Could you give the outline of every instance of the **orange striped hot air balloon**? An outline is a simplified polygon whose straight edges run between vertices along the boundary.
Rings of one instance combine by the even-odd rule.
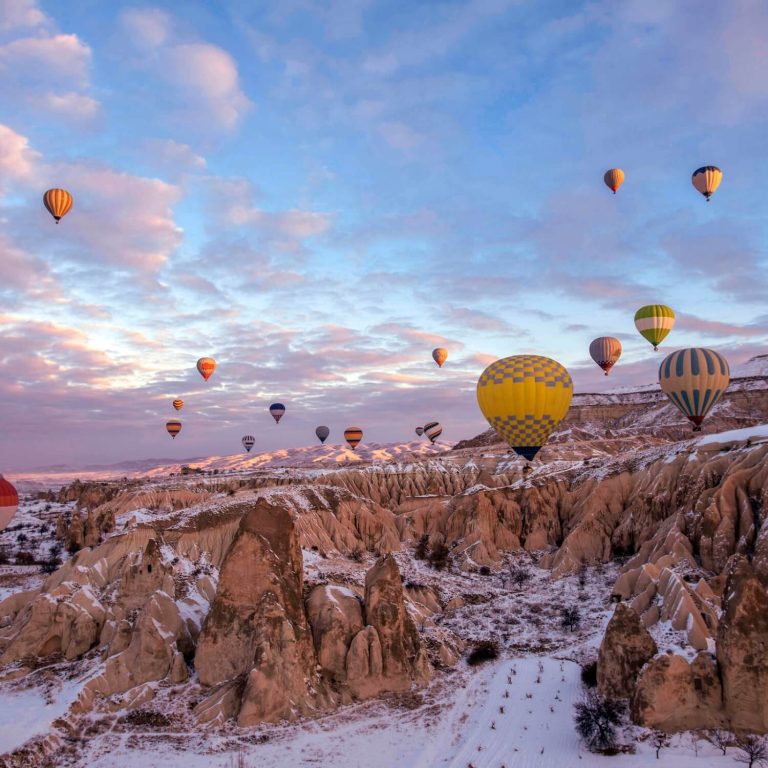
[[[173,400],[173,406],[176,411],[180,411],[183,408],[184,402],[181,398],[176,398],[178,399]]]
[[[51,214],[58,225],[61,218],[69,212],[73,204],[73,200],[72,196],[68,191],[58,188],[53,188],[46,191],[43,196],[43,201],[46,208]]]
[[[363,436],[363,431],[359,427],[353,426],[344,430],[344,437],[350,447],[354,450],[361,441]]]
[[[15,515],[18,505],[18,494],[14,486],[0,474],[0,530],[4,530],[8,526]]]
[[[173,419],[166,422],[166,429],[173,439],[175,439],[175,436],[181,431],[182,427],[182,423],[178,420]]]
[[[611,168],[604,175],[604,182],[613,192],[615,194],[623,183],[624,183],[625,175],[622,169],[618,168]]]
[[[433,358],[440,368],[447,359],[448,355],[447,349],[440,347],[433,349],[432,356]]]
[[[216,361],[210,357],[202,357],[197,362],[197,369],[204,379],[207,381],[215,371],[216,365]]]

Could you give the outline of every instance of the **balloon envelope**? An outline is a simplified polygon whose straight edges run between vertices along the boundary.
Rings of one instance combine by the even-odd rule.
[[[424,433],[424,427],[420,426],[419,426],[415,428],[415,432],[417,436],[421,437]]]
[[[19,498],[16,488],[0,474],[0,530],[4,530],[8,526],[15,515],[17,510]]]
[[[614,195],[623,183],[625,178],[625,175],[622,169],[618,168],[611,168],[604,175],[604,183],[613,191]]]
[[[278,423],[284,414],[286,410],[285,406],[281,403],[273,403],[269,408],[269,412],[273,417],[276,423]]]
[[[250,435],[243,436],[241,441],[247,452],[250,452],[255,443],[255,438]]]
[[[447,359],[448,355],[447,349],[440,347],[433,349],[432,356],[433,358],[440,368]]]
[[[215,371],[216,365],[216,361],[210,357],[202,357],[197,362],[197,369],[206,382]]]
[[[176,398],[178,399],[173,400],[173,406],[176,411],[180,411],[183,408],[184,402],[181,398]]]
[[[430,440],[433,444],[437,438],[442,432],[442,426],[437,422],[429,422],[424,425],[424,433]]]
[[[661,388],[678,409],[694,424],[694,431],[700,431],[703,420],[729,385],[730,376],[728,363],[723,356],[713,350],[705,348],[690,348],[672,352],[662,361],[659,371],[659,381]]]
[[[344,431],[344,437],[350,447],[354,450],[361,441],[363,436],[363,431],[358,427],[355,426],[349,427]]]
[[[637,329],[643,337],[653,345],[654,351],[658,351],[658,346],[667,336],[675,324],[675,313],[670,307],[658,304],[642,306],[635,314],[635,324]]]
[[[170,420],[166,422],[166,430],[172,437],[174,440],[176,435],[180,432],[182,427],[182,423],[178,420]]]
[[[622,351],[622,347],[620,341],[614,337],[598,337],[591,342],[589,350],[591,357],[604,372],[607,377],[611,369],[620,357]]]
[[[498,360],[487,367],[478,380],[477,389],[477,398],[480,409],[489,423],[517,454],[532,460],[566,414],[572,400],[573,386],[569,372],[557,361],[539,355],[517,355]]]
[[[315,431],[316,436],[317,436],[321,443],[324,443],[328,436],[329,436],[330,432],[329,428],[326,426],[318,426]]]
[[[692,175],[692,184],[708,201],[719,186],[722,180],[722,172],[717,166],[704,166],[697,169]]]
[[[43,201],[46,208],[58,224],[62,217],[68,213],[72,207],[73,203],[72,195],[68,191],[58,188],[54,188],[46,191],[43,196]]]

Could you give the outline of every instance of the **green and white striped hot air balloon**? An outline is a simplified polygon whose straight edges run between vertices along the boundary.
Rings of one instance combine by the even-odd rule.
[[[669,306],[654,304],[641,307],[635,314],[635,324],[638,331],[647,341],[653,345],[654,351],[658,351],[658,346],[666,337],[674,326],[675,320],[675,313]]]

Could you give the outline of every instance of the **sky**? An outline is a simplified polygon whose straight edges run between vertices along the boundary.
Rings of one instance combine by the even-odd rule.
[[[362,426],[367,442],[411,440],[415,426],[437,419],[447,441],[470,437],[487,427],[474,399],[477,377],[498,357],[529,352],[553,357],[568,367],[578,393],[653,382],[662,358],[634,331],[634,310],[646,303],[665,303],[677,310],[677,325],[661,351],[699,345],[719,349],[733,365],[768,351],[768,198],[763,187],[768,168],[768,6],[761,0],[547,0],[328,0],[133,2],[0,0],[0,470],[236,453],[243,434],[256,436],[255,452],[311,444],[316,424],[327,424],[336,443],[347,425]],[[624,345],[623,357],[608,379],[588,357],[589,342],[599,335],[615,335]],[[690,173],[705,163],[723,168],[723,183],[709,204],[693,189]],[[57,227],[42,205],[43,191],[62,186],[74,195],[74,208]],[[163,428],[177,396],[185,399],[182,433],[173,442]],[[623,167],[627,181],[615,197],[602,183],[605,169]],[[199,356],[214,356],[219,368],[206,384],[194,368]],[[288,407],[279,426],[267,412],[274,400]],[[442,370],[430,358],[436,345],[450,350]]]

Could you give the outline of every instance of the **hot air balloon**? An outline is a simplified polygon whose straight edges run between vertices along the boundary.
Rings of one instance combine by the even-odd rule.
[[[166,430],[172,437],[174,440],[176,435],[180,432],[182,427],[182,423],[178,420],[170,420],[166,422]]]
[[[204,379],[207,381],[215,371],[216,365],[216,361],[210,357],[202,357],[197,362],[197,369]]]
[[[363,436],[363,431],[358,427],[352,426],[354,427],[348,427],[344,432],[344,437],[350,447],[354,450],[361,441]]]
[[[18,505],[18,494],[16,488],[0,474],[0,531],[5,529],[10,523],[16,513]]]
[[[415,430],[416,435],[420,437],[423,435],[424,431],[424,427],[420,426],[417,426]]]
[[[255,438],[250,435],[243,436],[241,441],[247,452],[250,452],[255,443]]]
[[[432,355],[433,358],[440,368],[448,358],[448,352],[445,348],[439,347],[433,350]]]
[[[514,451],[528,460],[532,460],[566,414],[571,402],[573,390],[572,380],[567,370],[557,361],[539,355],[517,355],[498,360],[487,367],[478,380],[477,389],[477,398],[480,409],[489,423]]]
[[[701,431],[701,424],[706,415],[717,402],[729,384],[730,378],[728,363],[722,355],[710,349],[704,348],[689,348],[676,351],[667,356],[661,364],[659,371],[659,382],[662,390],[676,406],[694,424],[693,431]]]
[[[437,422],[430,422],[425,424],[424,428],[424,432],[429,439],[433,444],[442,432],[442,426]]]
[[[181,398],[176,398],[178,399],[173,400],[173,406],[176,411],[180,411],[183,408],[184,402]]]
[[[611,168],[604,175],[604,183],[616,194],[617,191],[623,183],[625,178],[624,172],[619,168]]]
[[[622,347],[620,341],[613,337],[598,337],[591,342],[589,350],[591,357],[604,372],[607,377],[611,369],[618,360],[622,351]]]
[[[712,195],[718,188],[722,180],[722,172],[717,166],[703,166],[694,171],[692,178],[692,185],[709,201]]]
[[[637,329],[643,337],[653,345],[654,351],[658,351],[658,346],[666,337],[674,326],[675,320],[675,312],[669,307],[664,305],[656,304],[641,307],[635,314],[635,324]]]
[[[315,431],[316,435],[322,444],[323,444],[330,434],[330,429],[326,426],[318,426]]]
[[[273,417],[276,423],[278,423],[284,414],[286,410],[285,406],[280,403],[273,403],[269,408],[269,412]]]
[[[66,190],[58,188],[53,188],[46,191],[43,196],[43,201],[46,208],[58,224],[61,218],[71,210],[73,203],[72,195]]]

